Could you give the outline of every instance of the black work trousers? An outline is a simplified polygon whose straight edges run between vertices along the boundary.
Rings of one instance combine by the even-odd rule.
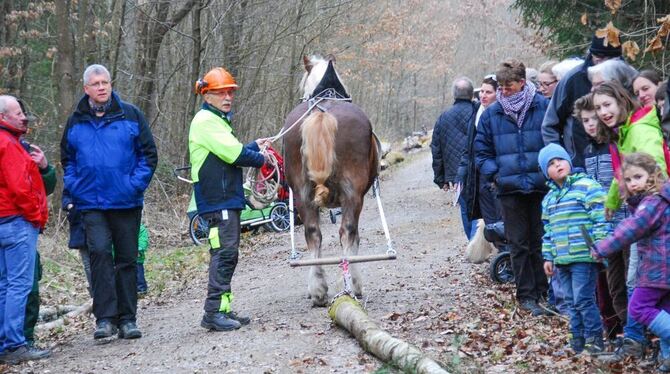
[[[500,196],[503,219],[505,226],[505,235],[510,247],[512,266],[515,277],[517,300],[521,301],[529,299],[537,301],[548,291],[548,281],[543,269],[543,260],[541,252],[542,242],[542,237],[544,233],[541,217],[541,205],[544,194],[540,193],[532,193],[530,194],[515,194]]]
[[[230,311],[230,303],[232,300],[231,281],[238,262],[240,235],[240,210],[225,210],[220,212],[203,214],[203,219],[207,220],[209,227],[210,259],[207,296],[204,307],[205,313],[226,312]]]
[[[141,219],[141,207],[130,209],[108,210],[94,210],[82,212],[86,235],[86,240],[90,255],[91,269],[91,284],[93,296],[93,311],[97,322],[108,321],[114,324],[136,321],[137,298],[136,275],[137,266],[139,226]]]

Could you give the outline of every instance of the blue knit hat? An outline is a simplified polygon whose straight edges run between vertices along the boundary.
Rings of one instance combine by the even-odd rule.
[[[570,157],[566,150],[561,146],[555,143],[551,143],[541,149],[538,155],[538,162],[543,174],[544,174],[545,178],[550,179],[547,172],[548,166],[551,160],[558,158],[566,160],[570,164],[570,168],[573,168]]]

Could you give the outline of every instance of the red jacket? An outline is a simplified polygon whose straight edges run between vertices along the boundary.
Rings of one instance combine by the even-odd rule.
[[[19,140],[21,133],[0,119],[0,217],[21,216],[38,228],[44,228],[48,218],[47,200],[42,178],[37,165],[31,158],[28,152],[24,149]]]

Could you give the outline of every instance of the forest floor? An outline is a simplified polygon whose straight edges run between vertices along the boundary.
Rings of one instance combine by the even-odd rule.
[[[363,351],[348,333],[332,324],[325,308],[313,308],[306,296],[307,268],[289,268],[287,260],[290,249],[290,234],[263,233],[258,235],[244,235],[239,263],[233,282],[235,311],[252,317],[252,324],[232,332],[208,332],[199,326],[206,289],[208,251],[205,247],[151,248],[147,265],[150,293],[138,303],[138,324],[145,336],[137,340],[115,339],[106,344],[97,344],[92,337],[94,322],[92,316],[82,316],[64,327],[41,335],[39,344],[52,350],[52,358],[11,367],[0,366],[0,371],[27,373],[92,373],[104,371],[114,373],[319,373],[398,372]],[[622,368],[602,367],[587,356],[570,357],[563,348],[567,343],[567,323],[557,317],[533,317],[516,312],[512,286],[493,284],[488,276],[488,263],[476,265],[465,262],[463,254],[466,245],[458,208],[449,205],[450,195],[437,189],[433,183],[430,152],[424,149],[409,156],[405,162],[385,172],[381,184],[383,202],[394,245],[398,252],[398,260],[363,264],[362,271],[365,277],[364,302],[369,315],[394,336],[418,346],[428,355],[440,361],[452,373],[553,373],[644,372],[630,364]],[[375,202],[368,196],[361,218],[361,254],[385,252],[385,240]],[[339,247],[338,230],[324,215],[322,219],[323,245],[327,254],[334,255]],[[338,292],[338,267],[327,268],[331,296]],[[69,298],[84,300],[86,295],[80,284]],[[299,248],[305,247],[301,229],[297,234]],[[56,302],[57,298],[48,293],[46,302]]]

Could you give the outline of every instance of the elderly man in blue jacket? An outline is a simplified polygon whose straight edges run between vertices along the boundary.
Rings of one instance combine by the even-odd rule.
[[[516,296],[520,306],[534,315],[544,314],[538,303],[545,295],[548,289],[548,282],[543,270],[543,260],[541,252],[543,229],[541,218],[541,204],[547,189],[544,176],[540,171],[538,161],[538,153],[544,146],[542,138],[542,123],[548,102],[536,89],[533,84],[528,84],[525,78],[525,67],[522,62],[512,59],[502,63],[496,73],[499,85],[496,95],[498,101],[491,105],[481,116],[475,140],[476,163],[481,175],[497,193],[501,203],[506,237],[509,243],[516,286]]]
[[[61,160],[64,171],[64,189],[70,192],[72,206],[82,212],[91,264],[92,277],[93,311],[96,318],[95,339],[109,338],[118,332],[119,338],[132,339],[142,337],[136,323],[137,294],[136,287],[136,262],[138,255],[138,238],[144,194],[151,180],[157,164],[157,150],[149,127],[141,111],[133,105],[123,102],[112,89],[110,73],[103,65],[90,65],[85,71],[83,77],[85,94],[69,118],[61,140]]]

